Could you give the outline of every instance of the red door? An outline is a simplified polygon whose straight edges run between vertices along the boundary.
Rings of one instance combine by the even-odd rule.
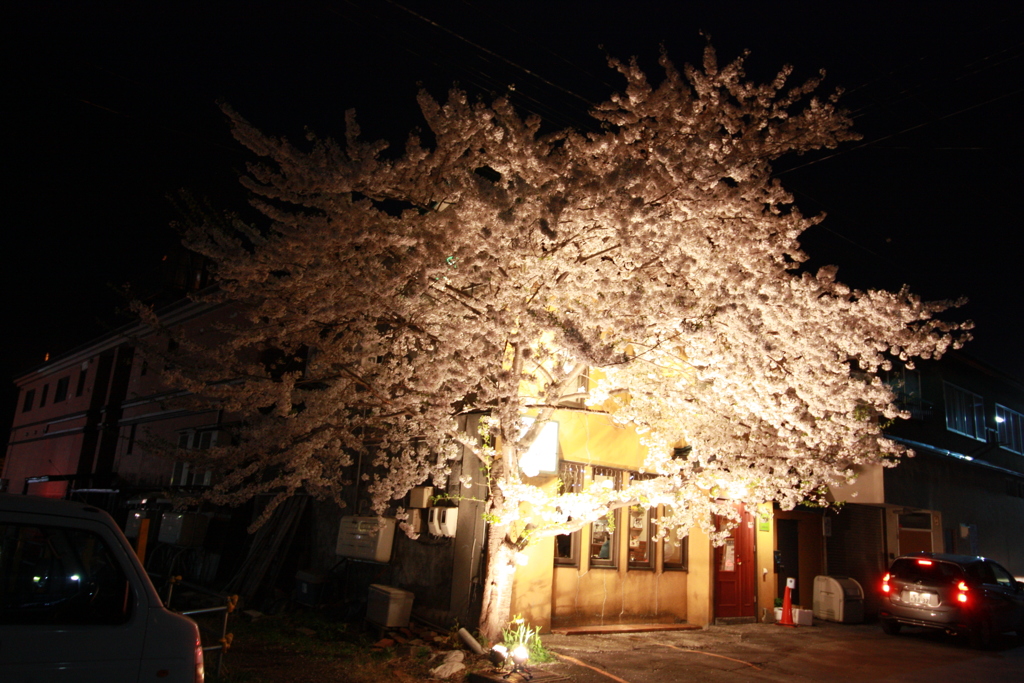
[[[724,545],[715,549],[715,589],[714,602],[716,619],[756,617],[755,604],[755,593],[754,530],[752,517],[741,503],[736,505],[742,516],[739,525],[735,527]],[[724,523],[719,518],[718,523]]]

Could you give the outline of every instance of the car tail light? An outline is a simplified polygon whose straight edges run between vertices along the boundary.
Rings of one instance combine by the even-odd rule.
[[[195,662],[194,683],[204,683],[205,679],[204,660],[203,649],[201,641],[199,637],[197,637],[195,647]]]
[[[890,578],[890,574],[886,573],[882,580],[882,586],[881,588],[883,593],[889,593],[891,589],[889,583]]]
[[[922,559],[918,559],[917,564],[926,566],[930,566],[934,563],[930,560]]]
[[[957,602],[962,603],[967,603],[968,599],[968,586],[964,581],[960,581],[957,586],[958,593],[956,594],[956,598]]]

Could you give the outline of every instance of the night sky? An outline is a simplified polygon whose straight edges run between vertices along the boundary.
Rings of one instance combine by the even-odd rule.
[[[419,120],[414,96],[421,85],[440,98],[453,83],[484,97],[509,93],[519,108],[540,114],[552,127],[587,126],[586,110],[622,85],[605,63],[605,56],[638,57],[655,79],[660,44],[677,64],[699,61],[708,34],[723,61],[749,48],[748,75],[764,81],[784,63],[794,64],[799,81],[825,69],[828,88],[841,87],[863,139],[834,151],[784,160],[775,169],[805,214],[828,212],[826,222],[806,233],[803,243],[815,264],[837,263],[841,280],[858,287],[910,288],[928,298],[968,297],[972,302],[953,317],[971,317],[979,326],[966,352],[1024,379],[1024,226],[1021,218],[1024,111],[1024,10],[1019,2],[665,2],[527,2],[342,0],[163,2],[7,1],[0,17],[4,55],[4,223],[5,321],[1,358],[4,380],[127,322],[123,285],[142,291],[154,286],[161,258],[178,239],[169,225],[176,216],[167,197],[182,188],[231,210],[245,205],[237,178],[249,157],[233,140],[216,102],[224,100],[263,130],[300,140],[307,126],[322,136],[341,136],[344,110],[355,106],[365,136],[401,142]],[[13,390],[3,391],[2,425],[13,412]]]

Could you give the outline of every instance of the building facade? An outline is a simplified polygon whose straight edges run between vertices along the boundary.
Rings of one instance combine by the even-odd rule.
[[[772,607],[790,577],[798,579],[792,602],[811,608],[815,575],[853,576],[864,588],[866,613],[878,610],[877,587],[892,558],[909,551],[930,550],[989,555],[1020,576],[1024,575],[1024,399],[1022,384],[960,355],[893,373],[890,379],[912,419],[892,424],[888,434],[917,452],[894,468],[872,467],[860,472],[856,484],[832,491],[836,507],[785,510],[737,505],[741,521],[725,544],[716,548],[699,528],[657,540],[655,522],[664,509],[623,508],[563,536],[545,538],[529,546],[513,586],[512,610],[543,630],[629,623],[684,623],[703,625],[725,621],[772,620]],[[59,497],[82,491],[198,490],[213,483],[213,473],[195,467],[187,453],[210,447],[226,436],[231,418],[216,410],[196,411],[178,406],[179,395],[163,386],[160,371],[137,350],[148,332],[139,325],[125,327],[18,377],[19,397],[2,475],[8,492]],[[428,507],[416,513],[423,534],[416,540],[397,535],[391,560],[382,566],[345,564],[349,584],[388,583],[415,593],[417,611],[435,622],[473,623],[480,604],[485,530],[480,490],[463,489],[456,471],[446,492],[460,513],[451,534],[435,535],[427,529]],[[543,488],[576,490],[597,483],[619,488],[640,476],[646,453],[636,432],[601,412],[568,405],[554,414],[548,461],[529,482]],[[320,505],[312,521],[319,546],[301,560],[308,568],[327,573],[335,562],[334,543],[341,515],[365,513],[367,505],[357,485],[344,494],[350,507],[343,511]],[[160,313],[165,326],[188,328],[190,334],[206,335],[229,311],[184,301]],[[145,446],[155,438],[178,445],[177,460],[154,456]],[[467,453],[461,462],[480,487],[479,462]],[[479,416],[468,415],[460,426],[471,433]],[[358,482],[364,472],[354,470],[351,480]]]

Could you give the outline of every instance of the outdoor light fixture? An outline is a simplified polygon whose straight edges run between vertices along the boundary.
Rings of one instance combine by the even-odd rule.
[[[502,644],[495,644],[492,648],[488,655],[488,658],[495,666],[500,668],[504,666],[505,662],[508,657],[508,649]]]
[[[501,644],[495,644],[487,656],[492,664],[500,670],[511,661],[511,669],[502,677],[507,679],[513,674],[518,674],[526,680],[532,680],[532,674],[526,665],[529,658],[529,649],[523,644],[518,644],[510,653],[505,645]]]
[[[520,644],[513,649],[511,656],[513,666],[503,678],[509,678],[512,674],[517,673],[526,680],[532,679],[532,672],[527,668],[526,664],[529,658],[529,652],[525,645]]]

